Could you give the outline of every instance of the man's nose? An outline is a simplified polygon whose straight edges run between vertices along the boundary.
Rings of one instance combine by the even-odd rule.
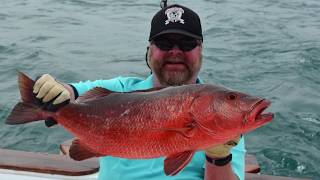
[[[169,52],[169,53],[174,54],[180,54],[184,52],[177,46],[179,45],[174,45],[170,51]]]

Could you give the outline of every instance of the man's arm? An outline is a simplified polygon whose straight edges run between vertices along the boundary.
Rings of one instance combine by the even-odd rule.
[[[245,154],[243,138],[240,137],[235,139],[224,144],[212,147],[205,150],[206,155],[205,172],[205,180],[216,180],[220,179],[229,180],[234,180],[243,179],[244,172],[239,172],[244,170],[244,162],[242,157]],[[234,146],[235,148],[231,156],[231,150]]]
[[[205,180],[238,180],[238,178],[233,171],[232,168],[231,162],[223,166],[218,166],[214,164],[207,161],[206,160],[205,173]]]

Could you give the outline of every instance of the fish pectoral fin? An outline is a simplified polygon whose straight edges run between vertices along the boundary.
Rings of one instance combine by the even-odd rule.
[[[193,136],[195,133],[193,128],[191,127],[186,127],[182,128],[164,128],[161,130],[170,131],[176,132],[182,135],[187,138],[189,138],[193,137]]]
[[[164,161],[164,170],[166,175],[168,175],[172,176],[177,174],[178,173],[187,166],[187,165],[191,160],[195,152],[196,151],[185,151],[180,153],[179,153],[168,156]]]
[[[77,161],[80,161],[94,157],[100,156],[100,155],[89,150],[86,146],[81,143],[79,139],[74,139],[76,140],[73,140],[69,150],[69,156],[73,159]]]
[[[176,132],[182,135],[187,138],[189,138],[193,137],[196,131],[195,130],[196,126],[196,122],[194,121],[190,122],[186,127],[178,128],[164,128],[161,130],[172,131]]]
[[[190,112],[189,113],[189,114],[192,118],[193,119],[192,126],[200,128],[198,129],[200,130],[211,136],[214,136],[215,138],[224,139],[225,137],[220,135],[213,130],[208,128],[204,125],[203,124],[201,121],[197,121],[194,115]]]
[[[204,132],[210,136],[211,136],[217,139],[225,139],[225,136],[223,136],[212,129],[210,129],[205,126],[200,122],[197,122],[199,129]]]

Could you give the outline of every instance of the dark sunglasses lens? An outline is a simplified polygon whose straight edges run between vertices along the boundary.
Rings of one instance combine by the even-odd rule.
[[[179,43],[179,45],[180,43],[179,48],[184,51],[189,51],[195,48],[198,44],[197,40],[183,40]]]
[[[170,42],[166,40],[155,40],[154,43],[156,46],[162,50],[167,51],[172,49],[174,45],[175,44],[173,44]]]
[[[180,50],[185,51],[189,51],[195,48],[198,44],[197,40],[195,39],[186,39],[178,40],[173,42],[169,40],[165,39],[160,39],[158,40],[154,40],[154,44],[159,48],[164,51],[168,51],[170,50],[176,45],[178,46]]]

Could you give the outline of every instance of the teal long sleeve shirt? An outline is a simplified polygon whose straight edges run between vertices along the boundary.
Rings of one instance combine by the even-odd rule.
[[[194,154],[194,156],[192,160],[185,169],[175,176],[165,176],[163,168],[164,157],[151,159],[128,159],[109,156],[103,157],[100,158],[99,180],[175,180],[204,180],[205,162],[205,153],[200,151]],[[77,91],[79,95],[81,95],[86,92],[95,87],[102,87],[117,92],[129,92],[139,90],[148,89],[153,87],[152,74],[147,79],[143,79],[135,77],[118,77],[113,79],[105,80],[87,81],[72,84]],[[245,148],[243,136],[238,145],[231,150],[233,156],[232,165],[233,170],[240,180],[244,180],[245,156]]]

